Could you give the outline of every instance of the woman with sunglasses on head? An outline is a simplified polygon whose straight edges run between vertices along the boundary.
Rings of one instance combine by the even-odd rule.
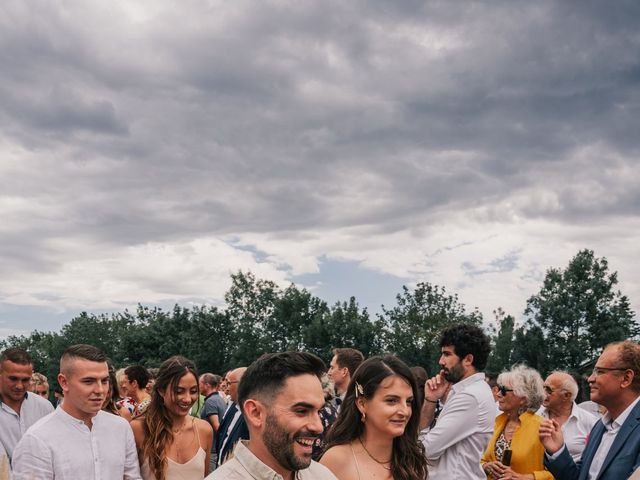
[[[325,452],[320,462],[329,468],[339,480],[366,480],[370,479],[391,480],[424,480],[428,474],[423,445],[417,441],[420,416],[420,408],[415,378],[405,363],[393,356],[371,358],[363,362],[354,373],[341,406],[340,414],[328,433]]]
[[[181,356],[174,356],[162,363],[152,390],[151,401],[143,413],[131,422],[141,465],[141,472],[143,480],[202,480],[208,472],[213,435],[212,428],[208,422],[188,415],[199,394],[198,379],[193,362]]]
[[[535,414],[544,399],[543,381],[539,373],[535,370],[522,365],[517,365],[507,372],[503,372],[498,378],[498,405],[502,413],[496,419],[493,437],[491,439],[482,459],[483,469],[489,478],[495,479],[540,480],[553,480],[553,475],[544,468],[544,448],[539,439],[539,426],[543,418]]]

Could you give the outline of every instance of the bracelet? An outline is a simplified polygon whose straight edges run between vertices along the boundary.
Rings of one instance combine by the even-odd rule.
[[[438,403],[438,400],[436,400],[434,401],[429,399],[425,397],[425,401],[436,404]]]

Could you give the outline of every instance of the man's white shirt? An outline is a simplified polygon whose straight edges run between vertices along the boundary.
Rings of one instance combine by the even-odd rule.
[[[572,408],[571,414],[561,428],[565,442],[570,454],[575,462],[579,462],[586,444],[587,439],[593,427],[597,423],[598,418],[589,412],[581,408],[574,402]],[[544,418],[548,419],[549,415],[546,408],[542,407],[536,412]]]
[[[452,386],[445,404],[434,427],[420,439],[424,444],[429,465],[429,480],[486,480],[486,476],[481,467],[480,460],[492,435],[495,421],[495,402],[490,388],[484,379],[484,373],[476,373]]]
[[[127,421],[118,416],[101,411],[92,419],[92,429],[88,428],[84,422],[73,417],[62,409],[58,408],[31,427],[22,438],[14,450],[13,463],[13,480],[112,480],[116,479],[135,480],[141,479],[135,442],[132,431]]]
[[[51,403],[47,400],[31,392],[27,392],[21,406],[19,414],[6,404],[0,401],[0,448],[0,453],[4,452],[7,456],[9,461],[11,461],[15,447],[27,430],[40,419],[54,411],[54,409]]]

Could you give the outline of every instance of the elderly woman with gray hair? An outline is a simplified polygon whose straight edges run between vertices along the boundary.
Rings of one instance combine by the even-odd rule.
[[[484,470],[488,477],[494,479],[504,479],[553,480],[553,475],[544,468],[544,448],[540,442],[538,432],[542,418],[536,414],[544,398],[543,381],[538,371],[522,365],[517,365],[507,372],[503,372],[498,378],[498,404],[503,413],[496,418],[494,433],[481,461]]]

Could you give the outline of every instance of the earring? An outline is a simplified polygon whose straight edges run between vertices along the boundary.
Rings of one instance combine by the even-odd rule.
[[[362,412],[361,422],[364,423],[366,423],[366,412]]]

